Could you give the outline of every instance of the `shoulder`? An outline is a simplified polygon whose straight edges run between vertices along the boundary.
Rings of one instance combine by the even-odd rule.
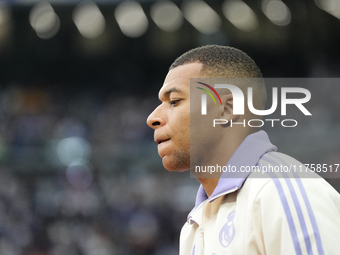
[[[244,196],[246,199],[265,207],[276,205],[276,208],[286,210],[297,207],[301,205],[309,207],[310,210],[320,210],[321,205],[325,208],[331,208],[336,214],[340,215],[340,194],[326,181],[316,173],[307,168],[300,162],[291,156],[278,152],[268,152],[262,156],[258,163],[258,171],[250,174],[239,192],[239,196]]]
[[[244,183],[238,194],[252,218],[252,228],[255,232],[257,236],[261,236],[267,241],[266,252],[276,254],[290,254],[295,252],[313,250],[314,254],[323,254],[323,250],[330,254],[340,249],[340,244],[337,240],[340,233],[340,195],[331,185],[318,175],[308,168],[305,175],[293,171],[295,165],[301,164],[299,161],[285,154],[276,152],[269,152],[260,159],[258,166],[268,166],[266,173],[252,173]],[[269,166],[272,167],[269,172]]]
[[[315,226],[320,225],[318,230],[311,228],[316,232],[320,231],[323,235],[328,236],[327,230],[340,232],[340,194],[326,181],[317,174],[309,169],[304,169],[302,173],[298,171],[294,171],[294,166],[302,164],[292,157],[282,153],[274,152],[270,152],[263,156],[259,163],[269,166],[282,166],[282,168],[273,169],[274,173],[259,174],[257,173],[251,174],[244,184],[245,189],[250,194],[254,194],[252,198],[254,213],[261,214],[264,219],[276,221],[279,217],[288,223],[289,228],[294,228],[294,224],[298,228],[306,225]]]

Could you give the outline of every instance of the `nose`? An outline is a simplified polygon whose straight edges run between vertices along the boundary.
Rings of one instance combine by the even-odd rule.
[[[165,121],[161,114],[161,105],[160,105],[148,116],[147,121],[147,125],[152,128],[155,129],[163,125],[164,125]]]

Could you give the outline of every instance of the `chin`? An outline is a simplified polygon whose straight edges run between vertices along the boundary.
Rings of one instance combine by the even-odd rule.
[[[168,170],[170,172],[183,172],[188,171],[190,170],[188,166],[188,168],[177,168],[165,166],[163,163],[164,168]]]
[[[185,155],[181,154],[180,157],[178,157],[164,156],[162,160],[164,168],[172,172],[182,172],[190,170],[190,155],[189,157],[185,157]]]

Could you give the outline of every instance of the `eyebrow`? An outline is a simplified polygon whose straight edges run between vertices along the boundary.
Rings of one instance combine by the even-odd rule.
[[[183,92],[181,90],[175,87],[174,87],[170,89],[165,92],[164,95],[167,95],[173,92]]]
[[[163,97],[165,97],[171,93],[174,92],[181,92],[183,91],[175,87],[172,88],[163,93]]]

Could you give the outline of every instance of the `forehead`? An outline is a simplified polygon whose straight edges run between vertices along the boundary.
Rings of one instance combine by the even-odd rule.
[[[176,67],[169,71],[166,77],[163,85],[159,92],[159,97],[162,97],[165,93],[171,89],[175,88],[182,91],[189,91],[190,87],[190,78],[199,78],[200,76],[200,71],[202,67],[202,63],[189,63],[191,64],[187,64]]]

